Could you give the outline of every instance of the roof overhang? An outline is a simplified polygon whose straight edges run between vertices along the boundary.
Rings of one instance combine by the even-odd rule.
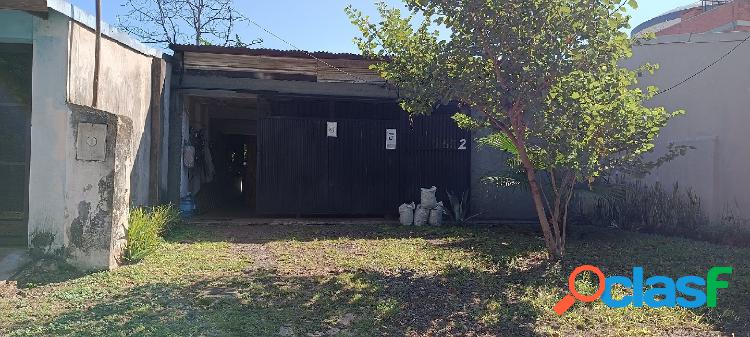
[[[260,48],[230,47],[218,46],[206,46],[188,45],[170,44],[169,48],[176,52],[187,52],[211,54],[241,55],[256,56],[281,57],[309,59],[313,58],[324,59],[360,60],[368,60],[370,59],[362,55],[347,53],[338,53],[318,51],[313,52],[298,50],[283,50]]]
[[[47,18],[48,14],[48,7],[47,0],[4,0],[0,2],[0,9],[21,10],[40,17]]]

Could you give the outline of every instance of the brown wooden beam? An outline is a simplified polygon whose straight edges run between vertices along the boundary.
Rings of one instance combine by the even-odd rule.
[[[166,64],[162,59],[154,58],[152,61],[152,80],[151,87],[150,124],[150,154],[149,163],[150,161],[149,201],[151,205],[156,205],[162,202],[162,196],[160,195],[161,179],[161,162],[162,154],[161,150],[163,130],[162,119],[163,114],[162,101],[164,97],[166,68]]]
[[[34,15],[46,18],[48,11],[47,0],[2,0],[0,3],[0,9],[4,9],[19,10],[28,12]]]

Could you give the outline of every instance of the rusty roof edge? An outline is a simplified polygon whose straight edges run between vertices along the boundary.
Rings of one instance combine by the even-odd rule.
[[[376,61],[375,59],[362,55],[350,53],[337,53],[321,51],[311,52],[299,50],[284,50],[261,48],[228,47],[218,46],[207,46],[185,45],[172,44],[168,47],[175,52],[191,52],[217,54],[242,55],[277,57],[286,57],[312,59],[311,55],[316,58],[323,59],[356,60],[369,61]]]

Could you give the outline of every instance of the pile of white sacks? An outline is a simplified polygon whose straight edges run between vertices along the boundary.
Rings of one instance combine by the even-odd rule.
[[[436,198],[436,192],[437,188],[433,186],[433,187],[427,189],[422,187],[421,192],[421,203],[415,206],[414,203],[408,204],[404,204],[399,207],[400,221],[402,225],[407,226],[415,225],[420,226],[430,225],[433,226],[442,226],[443,222],[443,216],[445,212],[445,208],[443,202],[438,202]]]

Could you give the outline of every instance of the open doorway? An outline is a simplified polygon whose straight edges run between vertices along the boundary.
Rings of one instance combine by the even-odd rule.
[[[204,179],[199,183],[191,182],[191,187],[200,215],[212,217],[250,217],[255,215],[257,192],[257,138],[256,134],[257,124],[257,98],[193,98],[190,113],[190,144],[194,146],[197,159],[195,165],[198,169],[192,176],[203,174]],[[202,161],[210,161],[209,165],[202,163]],[[212,174],[205,174],[208,170]]]
[[[31,114],[32,45],[26,44],[8,44],[0,43],[0,246],[26,246],[28,236],[28,203]]]
[[[217,174],[216,178],[218,191],[223,197],[223,204],[214,210],[223,213],[250,215],[255,213],[256,197],[256,169],[257,165],[256,136],[246,135],[222,134],[218,137],[224,141],[216,143],[217,159]]]

